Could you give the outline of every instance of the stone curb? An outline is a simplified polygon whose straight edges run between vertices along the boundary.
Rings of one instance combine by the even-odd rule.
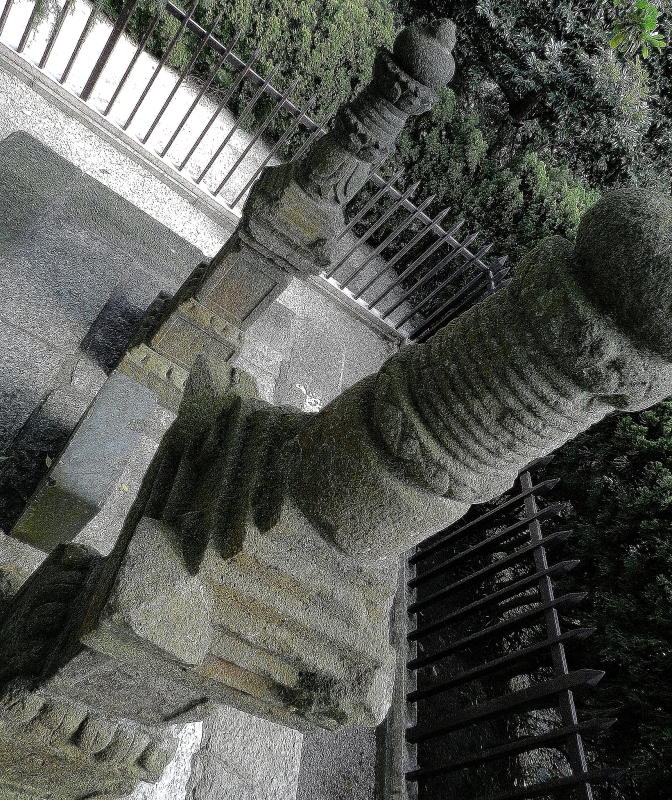
[[[115,125],[95,112],[86,104],[30,64],[2,42],[0,46],[0,69],[16,77],[57,107],[87,127],[126,156],[130,158],[168,186],[173,191],[180,195],[199,211],[207,215],[217,224],[222,225],[233,230],[238,223],[240,217],[214,200],[206,193],[176,172],[171,172],[164,162],[141,145],[128,137],[122,137]]]

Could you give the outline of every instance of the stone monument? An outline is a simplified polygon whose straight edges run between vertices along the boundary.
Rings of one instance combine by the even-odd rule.
[[[212,703],[226,704],[301,730],[378,724],[389,708],[395,659],[389,644],[389,613],[397,581],[398,554],[461,517],[472,503],[494,498],[510,486],[522,466],[553,450],[612,411],[644,409],[672,393],[672,201],[627,188],[607,195],[582,219],[575,246],[558,236],[546,239],[520,262],[512,284],[458,318],[423,345],[410,345],[315,415],[272,406],[258,399],[253,382],[204,346],[192,365],[176,421],[161,444],[112,553],[106,559],[83,546],[61,543],[13,598],[0,621],[0,765],[3,782],[20,797],[81,798],[119,796],[138,779],[153,780],[172,751],[168,725],[201,717]],[[331,143],[318,146],[307,156],[313,167],[276,168],[249,203],[269,201],[268,226],[254,240],[280,250],[284,238],[299,270],[303,251],[328,253],[329,237],[343,201],[356,189],[371,162],[357,155],[358,130],[339,122]],[[227,248],[178,299],[157,329],[209,298],[208,291],[238,263]],[[390,99],[383,108],[401,118],[410,105],[400,98],[428,93],[385,57]],[[445,24],[402,34],[400,50],[417,39],[438,41],[453,29]],[[301,233],[305,201],[294,203],[298,193],[314,199],[315,221]],[[418,66],[397,56],[396,66],[409,71]],[[249,235],[244,223],[238,241]]]

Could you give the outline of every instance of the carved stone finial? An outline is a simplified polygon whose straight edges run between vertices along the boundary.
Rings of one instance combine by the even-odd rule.
[[[672,297],[672,204],[669,197],[646,195],[636,188],[626,188],[608,193],[584,215],[578,228],[575,247],[578,280],[596,305],[630,331],[630,335],[641,345],[667,358],[672,358],[671,315]],[[633,286],[638,287],[636,292],[630,291]]]
[[[413,26],[403,29],[397,37],[393,46],[393,53],[397,64],[417,81],[435,90],[444,87],[453,77],[455,65],[451,52],[455,45],[456,37],[456,29],[454,23],[447,19],[440,19],[430,24]]]
[[[132,680],[139,724],[168,716],[177,703],[223,702],[296,727],[374,725],[384,717],[392,688],[394,655],[389,645],[389,611],[396,585],[397,555],[462,516],[471,504],[500,495],[528,462],[551,451],[616,409],[643,409],[672,394],[672,290],[672,201],[637,190],[624,190],[607,195],[582,221],[576,247],[560,236],[549,237],[520,261],[512,285],[464,314],[424,344],[403,349],[374,374],[353,386],[315,415],[272,406],[255,398],[245,382],[201,359],[191,373],[183,407],[145,482],[140,500],[107,566],[106,589],[96,589],[83,641],[92,659],[111,671],[110,687]],[[58,691],[80,691],[77,670],[69,664],[59,672]],[[127,678],[128,663],[144,665]]]

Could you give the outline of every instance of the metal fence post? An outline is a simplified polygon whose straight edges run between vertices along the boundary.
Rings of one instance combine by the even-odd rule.
[[[141,0],[128,0],[123,7],[106,43],[80,95],[81,100],[88,101],[93,90],[100,76],[108,61],[117,42],[123,33],[132,14]]]

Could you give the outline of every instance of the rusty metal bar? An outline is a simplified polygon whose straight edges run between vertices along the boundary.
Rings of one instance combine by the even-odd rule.
[[[421,333],[414,332],[412,340],[420,344],[427,341],[439,330],[449,324],[461,314],[474,306],[489,296],[489,293],[483,276],[477,277],[468,285],[469,295],[466,291],[460,293],[460,298],[453,298],[453,302],[449,303],[447,312],[435,320],[433,325],[429,327],[421,326]],[[459,303],[455,304],[456,299],[460,299]]]
[[[456,712],[447,720],[435,728],[423,730],[416,726],[407,730],[406,737],[409,742],[425,741],[458,730],[474,723],[487,720],[506,712],[538,706],[540,702],[558,695],[562,690],[588,686],[593,688],[605,674],[602,670],[580,669],[509,694],[489,700]]]
[[[542,603],[527,611],[489,626],[483,628],[444,647],[437,652],[419,657],[407,664],[407,669],[418,669],[432,664],[448,655],[464,648],[469,647],[475,643],[503,632],[508,632],[532,625],[531,620],[543,614],[546,610],[580,602],[587,596],[587,592],[576,592],[564,595],[547,602]]]
[[[84,43],[96,20],[96,18],[103,4],[103,0],[97,0],[93,6],[90,14],[63,73],[59,79],[59,84],[64,84]],[[83,95],[79,96],[84,99]]]
[[[473,266],[474,262],[491,249],[492,245],[486,245],[479,249],[477,253],[472,255],[456,270],[446,279],[420,302],[407,313],[397,325],[401,325],[409,319],[438,294],[451,284],[457,277],[466,272],[469,267]],[[434,318],[438,312],[433,312],[435,313],[422,324],[428,324],[430,320]],[[483,272],[478,272],[476,278],[478,280],[483,280]],[[448,301],[450,305],[457,296],[461,296],[460,292]],[[445,260],[450,260],[453,254],[450,254]],[[418,284],[425,282],[424,277]]]
[[[425,213],[419,215],[420,221],[427,225],[430,225],[438,237],[445,237],[447,232],[439,225],[432,225],[432,221]],[[413,202],[407,198],[402,200],[402,204],[405,209],[412,213],[418,209]],[[401,200],[401,193],[392,187],[390,187],[387,193],[394,200]],[[380,176],[373,174],[370,179],[381,188],[385,182]],[[486,271],[488,266],[479,261],[476,264],[479,269]],[[456,240],[450,239],[451,246],[457,247],[459,244]]]
[[[262,87],[263,91],[272,99],[279,101],[282,96],[280,92],[266,82],[264,78],[253,70],[247,68],[245,63],[237,56],[233,52],[229,52],[225,58],[236,70],[247,69],[247,76],[250,82]],[[169,0],[166,4],[166,11],[179,20],[184,20],[187,14]],[[187,28],[198,36],[204,35],[205,30],[192,19],[187,19]],[[289,100],[285,100],[282,105],[284,109],[293,116],[301,115],[301,110]],[[309,130],[314,131],[322,127],[308,117],[303,123]],[[214,38],[210,46],[222,54],[226,48]]]
[[[477,238],[479,231],[467,236],[458,248],[453,249],[423,276],[414,283],[383,315],[383,320],[391,314],[412,295],[415,291],[432,277],[437,274],[458,254],[466,250],[469,244]],[[409,267],[398,279],[399,284],[406,277],[411,274],[430,256],[448,241],[448,235],[443,239],[437,240],[422,254]],[[465,221],[461,220],[451,228],[451,233],[456,231]],[[382,293],[377,302],[384,297]]]
[[[477,256],[473,256],[466,261],[436,288],[422,299],[417,305],[413,307],[397,322],[397,326],[401,326],[417,313],[440,292],[453,283],[455,279],[467,271]],[[455,294],[450,297],[446,304],[416,327],[409,337],[410,338],[414,337],[418,332],[427,326],[448,307],[453,304],[477,283],[483,281],[483,273],[477,273],[475,277],[464,287]],[[490,246],[488,245],[477,252],[481,253],[486,251]],[[429,276],[434,271],[429,271],[425,277]],[[451,259],[452,254],[446,258]],[[408,291],[411,293],[414,289]],[[424,280],[417,283],[424,282]]]
[[[277,103],[261,124],[259,128],[252,137],[235,162],[226,174],[214,192],[217,196],[221,190],[238,168],[239,166],[270,124],[277,116],[282,109],[281,103]],[[283,94],[284,98],[288,97],[294,90],[298,84],[300,78],[296,78],[293,82]]]
[[[260,86],[257,90],[252,98],[246,105],[241,114],[236,120],[234,124],[206,166],[195,180],[198,185],[201,182],[231,139],[237,130],[241,127],[242,123],[249,115],[259,99],[264,90],[264,86]],[[269,86],[270,82],[280,69],[281,64],[274,66],[271,72],[265,80]]]
[[[367,202],[364,206],[350,221],[338,235],[336,239],[338,241],[341,239],[361,221],[368,212],[380,199],[386,191],[388,187],[398,180],[403,173],[403,169],[393,174],[385,183],[383,187],[378,190]]]
[[[423,285],[433,277],[439,274],[444,267],[461,253],[467,259],[447,280],[447,284],[464,271],[465,265],[470,266],[468,246],[477,238],[480,232],[476,232],[467,236],[463,241],[458,248],[454,249],[440,260],[440,261],[419,279],[385,312],[383,318],[388,317],[392,313],[415,292]],[[397,324],[400,325],[406,321],[415,313],[415,310],[405,317]]]
[[[520,520],[500,531],[482,540],[476,544],[460,552],[453,555],[447,560],[418,576],[409,584],[410,588],[415,588],[444,573],[462,561],[474,555],[489,552],[492,548],[500,546],[502,542],[513,535],[519,535],[531,520],[527,518]],[[564,503],[557,503],[537,511],[536,521],[560,514],[565,507]]]
[[[557,641],[562,642],[587,638],[595,632],[596,628],[577,628],[553,638],[547,638],[521,649],[513,650],[505,655],[491,661],[485,662],[473,668],[457,674],[450,678],[421,690],[416,690],[407,696],[408,702],[416,702],[439,694],[470,682],[496,674],[518,662],[525,662],[543,655],[548,656],[548,647]]]
[[[435,534],[422,543],[422,547],[408,559],[410,564],[415,564],[434,553],[468,533],[473,532],[480,526],[492,525],[501,515],[514,513],[518,504],[529,494],[533,492],[539,495],[550,491],[559,483],[559,479],[547,479],[533,486],[531,490],[522,492],[508,499],[496,507],[454,530],[446,529]],[[448,536],[443,535],[449,530]]]
[[[149,81],[143,90],[130,115],[121,126],[123,130],[127,130],[129,126],[157,78],[186,27],[186,22],[192,15],[198,6],[199,0],[193,0],[193,1],[187,12],[187,16],[181,23],[168,45],[163,55],[156,66]]]
[[[543,576],[566,572],[568,562],[560,562],[543,570],[537,571],[520,579],[513,581],[475,601],[469,603],[452,611],[447,615],[434,622],[417,627],[408,633],[408,641],[429,635],[454,623],[458,620],[496,604],[503,600],[534,588],[537,581]],[[538,602],[538,597],[534,598],[527,596],[528,601]],[[572,562],[572,567],[576,564]]]
[[[426,236],[432,230],[428,227],[423,227],[416,235],[389,260],[376,276],[373,277],[362,289],[360,294],[367,290],[380,276],[385,271],[390,269]],[[446,208],[434,217],[434,220],[438,225],[451,209]],[[373,301],[367,304],[370,309],[377,304]],[[389,291],[389,287],[385,291]]]
[[[215,18],[204,36],[199,42],[198,46],[179,76],[177,81],[171,90],[161,109],[147,131],[144,137],[140,139],[142,145],[146,143],[168,107],[170,103],[186,78],[189,74],[198,57],[208,42],[215,28],[222,18],[223,12],[220,12]]]
[[[0,16],[0,35],[2,35],[8,17],[10,12],[13,5],[14,0],[6,0],[6,2],[1,15]]]
[[[454,296],[439,311],[444,311],[447,307],[454,306],[447,315],[437,314],[433,324],[429,324],[429,320],[425,320],[411,335],[418,343],[426,342],[429,338],[455,318],[464,310],[473,306],[490,296],[492,292],[488,284],[479,298],[474,295],[465,296],[467,291],[477,286],[481,280],[486,280],[482,272],[473,279],[465,289]],[[454,302],[462,296],[462,300],[456,307]],[[508,284],[511,281],[505,281],[497,290]],[[496,259],[491,266],[497,263]]]
[[[406,780],[413,781],[423,779],[453,772],[470,767],[497,760],[511,755],[515,755],[541,748],[546,748],[562,743],[567,736],[576,733],[598,733],[606,730],[615,723],[617,719],[605,719],[601,720],[590,720],[570,726],[561,727],[546,733],[512,740],[502,745],[473,753],[459,758],[438,767],[428,768],[420,768],[406,773]]]
[[[38,66],[41,70],[45,67],[62,28],[66,17],[75,0],[67,0],[59,12],[52,31]]]
[[[552,606],[555,596],[553,584],[549,576],[545,575],[540,578],[538,584],[540,595],[548,609],[544,614],[548,635],[556,638],[561,632],[559,617],[556,608]],[[568,756],[573,772],[579,775],[589,771],[581,736],[577,733],[567,739]],[[561,692],[559,697],[561,718],[564,725],[577,725],[578,718],[571,688],[568,687]],[[564,676],[569,674],[564,645],[561,641],[551,646],[551,655],[554,671],[557,676]],[[544,570],[549,566],[544,546],[534,550],[534,563],[538,570]],[[543,537],[538,519],[530,519],[529,526],[531,541],[537,544]],[[534,494],[530,492],[524,500],[526,515],[535,513],[539,510]],[[530,489],[532,485],[532,478],[530,472],[523,472],[520,476],[520,486],[523,491]],[[581,795],[585,800],[593,800],[592,790],[589,784],[582,784]]]
[[[82,100],[88,101],[92,92],[116,45],[125,30],[128,23],[133,12],[141,0],[129,0],[124,5],[114,25],[106,43],[84,87],[80,96]]]
[[[326,276],[328,278],[332,276],[341,265],[380,228],[400,207],[403,207],[403,200],[416,191],[420,184],[418,181],[410,187],[401,195],[401,199],[395,202],[367,231],[351,248],[331,270]],[[346,285],[342,281],[340,285]]]
[[[40,3],[36,1],[25,28],[22,34],[17,50],[18,53],[22,53],[25,48],[28,39],[40,9]]]
[[[146,44],[159,22],[164,9],[159,7],[148,28],[136,48],[135,52],[103,113],[104,117],[108,115],[139,58],[143,52]]]
[[[183,128],[192,113],[216,77],[223,64],[226,59],[226,52],[220,55],[214,69],[211,72],[206,82],[204,83],[195,99],[171,136],[168,142],[160,153],[160,157],[164,157]],[[235,45],[240,37],[241,32],[237,32],[228,47],[230,51]]]
[[[397,276],[396,280],[372,301],[372,306],[377,306],[392,290],[398,286],[408,277],[412,274],[435,252],[448,242],[448,237],[454,233],[464,224],[464,220],[461,220],[451,227],[444,238],[438,238],[425,249],[401,274]],[[403,302],[403,298],[401,301],[397,302],[383,315],[383,320]],[[426,231],[431,231],[431,227],[427,227]]]
[[[346,286],[348,284],[366,268],[366,266],[393,242],[405,230],[417,219],[417,212],[408,216],[375,248],[349,278],[343,282]],[[432,195],[423,201],[419,208],[419,212],[423,211],[434,199],[436,195]],[[376,274],[375,281],[382,275],[388,265],[386,263],[381,270]],[[354,299],[358,299],[362,295],[363,289],[354,296]]]
[[[258,47],[245,67],[235,78],[223,97],[220,101],[214,113],[204,128],[177,169],[181,172],[205,136],[212,126],[222,110],[231,98],[238,87],[245,77],[250,66],[258,57],[261,51],[261,47]]]
[[[512,554],[492,563],[421,600],[417,600],[408,606],[409,614],[424,610],[427,607],[445,598],[471,584],[497,573],[521,560],[535,548],[541,545],[537,543],[532,543],[517,550]],[[570,535],[571,531],[560,531],[546,536],[543,540],[544,545],[563,541]]]
[[[408,336],[420,344],[427,341],[431,336],[454,320],[463,312],[476,305],[491,294],[484,276],[480,274],[475,276],[470,282],[444,304],[433,317],[432,324],[426,319]]]
[[[289,126],[267,154],[255,172],[240,191],[232,202],[231,207],[235,206],[255,181],[261,172],[271,159],[280,149],[298,127],[302,120],[302,117],[295,117]],[[317,98],[315,93],[307,102],[302,109],[304,115],[314,103]]]

